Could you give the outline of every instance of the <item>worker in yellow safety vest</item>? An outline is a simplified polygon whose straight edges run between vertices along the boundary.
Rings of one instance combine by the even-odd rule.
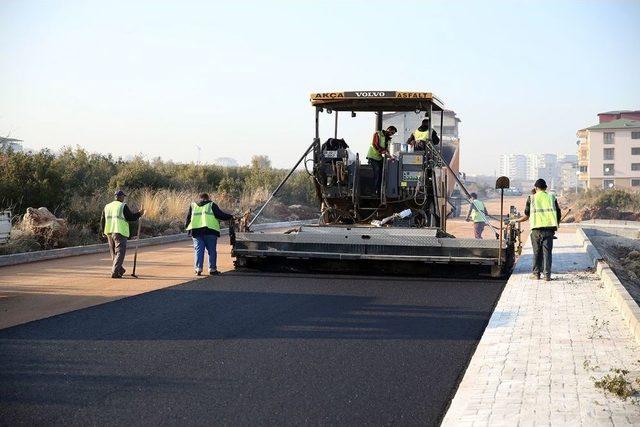
[[[410,136],[407,141],[407,144],[412,145],[415,151],[424,151],[426,148],[426,142],[430,140],[433,145],[438,145],[440,140],[435,130],[431,129],[429,125],[429,120],[430,119],[426,118],[422,120],[421,126],[416,129]]]
[[[472,220],[474,225],[474,235],[476,239],[482,239],[482,234],[485,226],[488,213],[484,204],[482,201],[478,200],[477,194],[475,192],[470,194],[470,198],[471,204],[466,218],[466,222]]]
[[[373,172],[375,195],[379,195],[381,190],[383,162],[383,157],[390,157],[389,150],[389,145],[392,138],[397,132],[397,128],[394,126],[390,126],[385,130],[381,130],[374,133],[373,138],[366,157],[367,157],[368,163],[372,166]]]
[[[524,215],[522,218],[512,220],[512,222],[521,222],[530,220],[531,226],[531,232],[530,236],[533,249],[533,262],[531,279],[539,280],[542,272],[545,281],[551,281],[552,253],[554,236],[559,226],[561,215],[561,211],[555,196],[546,192],[547,185],[544,179],[538,179],[535,183],[535,194],[529,195],[526,205]]]
[[[129,222],[137,221],[144,213],[144,208],[136,213],[132,213],[128,207],[124,202],[126,195],[122,190],[117,190],[114,195],[116,199],[105,206],[102,213],[100,227],[102,231],[102,235],[107,237],[112,261],[111,278],[121,278],[126,271],[123,267],[127,245],[127,241],[130,236],[130,231]]]
[[[209,275],[215,275],[219,274],[217,267],[217,238],[220,237],[220,220],[232,220],[234,216],[221,210],[218,205],[211,201],[207,193],[201,193],[197,202],[191,203],[187,215],[185,223],[185,227],[192,238],[194,246],[194,260],[195,274],[200,276],[203,270],[205,248],[207,252],[209,260]]]

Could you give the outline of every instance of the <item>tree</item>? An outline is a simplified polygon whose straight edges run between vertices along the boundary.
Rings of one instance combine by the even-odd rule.
[[[268,156],[264,155],[253,155],[251,161],[251,168],[254,169],[271,169],[271,162]]]

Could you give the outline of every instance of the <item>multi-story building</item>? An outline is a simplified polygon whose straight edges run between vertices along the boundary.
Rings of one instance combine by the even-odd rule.
[[[555,154],[546,153],[527,154],[527,180],[534,181],[542,177],[547,183],[550,188],[554,188],[559,183],[558,166],[558,156]]]
[[[578,181],[577,186],[582,189],[587,189],[588,177],[589,151],[589,146],[587,143],[587,133],[586,129],[581,129],[576,134],[578,138],[577,142],[578,148]]]
[[[569,161],[564,161],[558,164],[559,174],[560,188],[563,194],[565,193],[577,191],[578,183],[578,172],[577,161],[573,162]]]
[[[618,110],[616,111],[611,111],[598,114],[599,122],[600,124],[610,122],[614,120],[622,119],[635,120],[640,120],[640,110]]]
[[[520,181],[527,180],[527,157],[522,154],[502,154],[500,158],[500,175],[509,177],[511,181]]]
[[[566,191],[570,189],[575,189],[577,178],[577,170],[578,156],[570,154],[536,153],[534,154],[503,154],[500,158],[500,174],[509,177],[516,186],[530,186],[539,178],[545,179],[550,189]]]
[[[640,117],[640,111],[615,111],[598,114],[601,123],[578,131],[578,150],[580,174],[579,179],[585,188],[625,188],[640,189],[640,120],[634,120],[629,117]]]

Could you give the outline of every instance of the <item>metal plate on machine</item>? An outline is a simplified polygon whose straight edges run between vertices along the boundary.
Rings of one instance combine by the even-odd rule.
[[[338,158],[338,151],[336,150],[328,150],[323,152],[323,157],[326,158],[334,159]]]
[[[403,171],[402,174],[402,181],[409,181],[413,182],[421,180],[423,171]]]
[[[423,155],[421,154],[404,154],[402,157],[402,164],[405,165],[422,165],[423,161]]]

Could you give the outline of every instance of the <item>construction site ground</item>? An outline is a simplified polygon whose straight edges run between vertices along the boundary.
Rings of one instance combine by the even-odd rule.
[[[0,268],[0,359],[1,419],[5,424],[139,424],[141,419],[148,424],[252,424],[259,420],[267,424],[403,424],[436,425],[444,419],[444,425],[635,425],[640,422],[637,396],[623,400],[595,386],[613,369],[627,370],[630,382],[640,375],[637,345],[596,275],[588,269],[589,261],[574,232],[575,228],[562,226],[556,242],[554,266],[556,280],[547,283],[528,279],[532,250],[527,246],[503,292],[504,281],[451,278],[414,278],[233,272],[228,239],[219,239],[219,267],[225,274],[194,280],[192,269],[193,250],[190,241],[144,248],[139,253],[139,278],[110,279],[108,254],[80,256]],[[449,232],[461,237],[472,237],[472,225],[461,218],[450,221]],[[499,213],[499,199],[486,201],[490,215]],[[515,204],[522,212],[525,199],[507,198],[505,205]]]
[[[637,235],[640,229],[632,230],[625,230],[627,236],[622,236],[618,234],[608,233],[606,229],[601,229],[597,234],[590,236],[590,239],[603,257],[614,271],[616,275],[634,300],[640,305],[640,240]]]
[[[110,279],[110,261],[109,254],[105,253],[64,258],[0,268],[0,328],[3,328],[115,300],[121,298],[155,290],[194,280],[193,266],[193,249],[190,241],[141,248],[139,252],[138,279],[130,277],[133,250],[129,250],[125,266],[127,274],[122,280]],[[228,237],[221,237],[218,242],[218,270],[225,272],[233,269],[233,261],[230,255],[230,247]],[[466,213],[466,209],[463,216],[448,221],[448,232],[458,237],[473,237],[473,224],[464,220]],[[505,212],[511,204],[523,212],[526,197],[505,197]],[[487,209],[492,216],[500,213],[500,199],[486,200]],[[484,238],[492,238],[492,234],[488,227],[484,231]]]
[[[94,306],[0,330],[0,379],[2,424],[128,425],[197,424],[245,425],[368,424],[438,425],[499,297],[505,281],[356,276],[281,274],[234,272],[173,285],[191,279],[191,247],[188,242],[147,249],[140,254],[140,279],[109,280],[108,255],[85,256],[0,269],[4,291],[3,308],[16,323],[87,305]],[[228,246],[220,245],[227,252],[220,264],[229,270]]]

